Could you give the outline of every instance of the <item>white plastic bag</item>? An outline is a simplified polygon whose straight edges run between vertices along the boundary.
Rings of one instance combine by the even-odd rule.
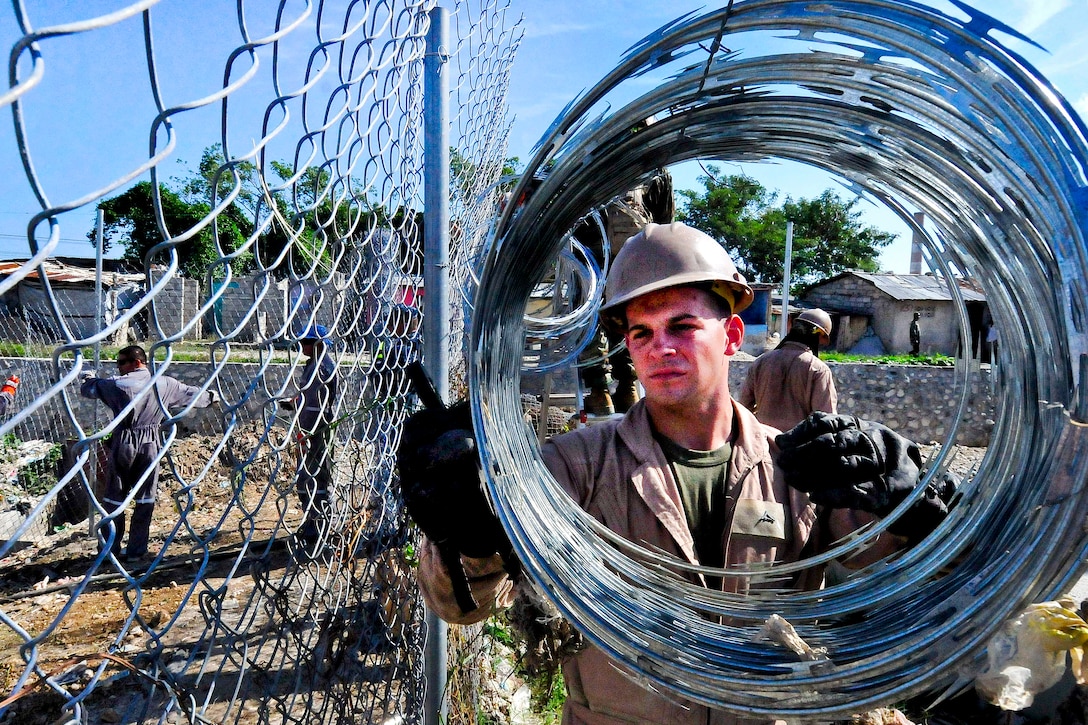
[[[1034,604],[1003,626],[987,643],[987,666],[976,679],[976,690],[988,701],[1002,709],[1016,711],[1029,707],[1037,694],[1057,683],[1065,672],[1067,651],[1072,655],[1074,674],[1079,684],[1085,684],[1084,645],[1088,640],[1088,624],[1078,614],[1071,599]]]

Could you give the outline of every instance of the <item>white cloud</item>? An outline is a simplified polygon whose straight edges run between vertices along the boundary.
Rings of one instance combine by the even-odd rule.
[[[1071,0],[1021,0],[1019,4],[1024,10],[1019,20],[1015,23],[1015,27],[1029,37],[1052,18],[1071,6]]]
[[[588,23],[583,23],[563,21],[545,22],[537,22],[530,20],[526,22],[526,37],[539,38],[554,36],[583,33],[591,30],[594,26]]]
[[[1079,97],[1073,104],[1074,107],[1081,118],[1083,120],[1088,124],[1088,92]]]
[[[1052,54],[1045,55],[1036,60],[1036,64],[1042,72],[1051,77],[1073,73],[1088,64],[1088,58],[1083,51],[1084,43],[1079,39],[1073,39],[1054,50]]]

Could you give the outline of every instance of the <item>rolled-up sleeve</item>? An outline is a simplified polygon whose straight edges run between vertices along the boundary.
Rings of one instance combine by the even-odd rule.
[[[482,621],[495,611],[506,608],[512,604],[514,599],[513,584],[504,570],[501,558],[497,555],[480,559],[465,557],[461,558],[474,599],[479,603],[479,608],[464,614],[455,600],[451,578],[443,562],[437,546],[424,537],[421,542],[420,562],[417,572],[417,580],[427,606],[444,621],[454,624],[472,624]]]

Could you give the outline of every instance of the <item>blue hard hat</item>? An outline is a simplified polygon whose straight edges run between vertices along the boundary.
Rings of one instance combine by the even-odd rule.
[[[323,340],[328,336],[328,331],[326,327],[318,324],[314,324],[309,329],[301,338],[302,341],[317,340]]]

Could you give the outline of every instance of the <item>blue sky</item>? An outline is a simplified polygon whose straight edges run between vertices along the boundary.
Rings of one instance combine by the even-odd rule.
[[[524,15],[526,31],[518,64],[514,69],[510,99],[516,117],[511,142],[512,154],[528,159],[529,151],[565,104],[579,92],[592,86],[615,67],[626,49],[652,31],[687,11],[718,7],[723,3],[643,2],[624,0],[514,0],[513,8]],[[1032,38],[1050,52],[1044,53],[1021,42],[1009,42],[1011,47],[1021,53],[1075,105],[1083,118],[1088,118],[1088,59],[1082,30],[1088,27],[1088,0],[968,0],[991,15]],[[821,171],[795,163],[763,164],[718,164],[726,173],[746,173],[783,196],[813,198],[828,188],[841,189],[833,178]],[[900,239],[887,249],[880,262],[886,269],[903,274],[909,270],[910,233],[892,212],[862,201],[866,222],[900,235]],[[673,175],[677,188],[697,189],[698,167],[691,165]],[[934,0],[925,4],[951,12],[951,4]]]
[[[122,176],[148,158],[150,120],[154,116],[138,15],[107,29],[44,42],[47,71],[40,85],[23,97],[34,163],[51,203],[74,200]],[[615,67],[624,51],[643,36],[685,12],[718,5],[624,0],[512,0],[512,14],[525,18],[525,37],[513,71],[510,102],[514,117],[510,153],[525,159],[546,128],[568,102]],[[161,90],[168,106],[192,101],[220,87],[226,54],[239,43],[233,0],[161,0],[152,11]],[[1051,52],[1043,53],[1022,44],[1014,45],[1076,105],[1083,116],[1088,116],[1088,61],[1081,30],[1088,26],[1088,0],[986,0],[986,11],[1035,39]],[[26,256],[25,225],[39,207],[29,188],[14,142],[10,107],[4,107],[0,127],[0,257]],[[202,148],[218,139],[218,106],[180,115],[175,126],[177,146],[161,167],[165,176],[183,175],[198,162]],[[825,173],[795,165],[744,164],[724,167],[730,173],[746,172],[784,196],[811,197],[836,184]],[[264,76],[244,87],[231,102],[231,144],[248,147],[261,136],[261,115],[272,93]],[[129,6],[128,0],[40,0],[26,3],[34,27],[78,20]],[[86,207],[62,216],[60,254],[88,254],[92,249],[83,237],[93,224],[93,209]],[[904,236],[881,260],[886,268],[906,272],[910,246],[904,228],[890,212],[867,205],[866,221]],[[18,34],[10,5],[0,12],[0,43],[9,50]],[[273,158],[290,158],[298,129],[295,125],[280,135]],[[696,188],[696,167],[677,172],[677,188]],[[284,48],[300,76],[306,56],[302,46]],[[256,24],[248,29],[254,36],[269,31]],[[249,64],[238,62],[234,78],[244,72]],[[946,10],[949,4],[935,0],[931,4]],[[260,8],[255,0],[247,8]]]

